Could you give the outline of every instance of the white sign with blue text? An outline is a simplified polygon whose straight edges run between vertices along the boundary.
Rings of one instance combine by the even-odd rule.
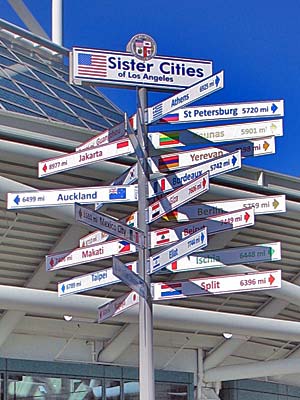
[[[150,124],[158,120],[164,116],[182,107],[198,100],[209,95],[214,92],[223,88],[224,86],[224,71],[222,71],[205,79],[201,81],[181,92],[151,107],[149,107],[147,111],[148,115],[148,119],[147,123]]]
[[[183,257],[203,248],[207,246],[207,227],[200,229],[196,232],[181,240],[177,243],[167,248],[161,252],[154,255],[150,257],[149,262],[149,273],[151,274],[156,272],[160,270],[167,265]]]
[[[158,56],[154,57],[150,60],[146,61],[140,60],[135,57],[131,53],[73,47],[72,52],[72,60],[70,72],[70,76],[74,83],[79,84],[86,82],[96,83],[104,85],[110,85],[118,87],[123,86],[139,86],[164,89],[175,89],[177,90],[188,87],[201,80],[212,75],[212,62],[205,60]]]

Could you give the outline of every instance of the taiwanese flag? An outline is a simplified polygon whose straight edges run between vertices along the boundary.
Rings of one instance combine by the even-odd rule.
[[[131,251],[130,250],[130,243],[129,243],[125,241],[119,241],[119,253],[123,253]]]
[[[160,171],[172,169],[178,167],[179,167],[179,155],[177,154],[169,156],[163,156],[159,158],[159,163],[158,168]]]
[[[178,145],[180,143],[179,138],[179,132],[175,132],[171,133],[166,132],[164,133],[160,133],[159,138],[159,143],[161,147],[166,146]]]

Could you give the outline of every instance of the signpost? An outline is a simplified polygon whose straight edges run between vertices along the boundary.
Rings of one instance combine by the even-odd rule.
[[[210,178],[218,175],[236,170],[241,168],[241,154],[240,149],[231,153],[225,154],[219,157],[214,158],[210,161],[200,163],[193,167],[188,167],[181,171],[151,180],[148,185],[148,197],[151,198],[163,194],[180,187],[201,175],[209,171]],[[167,164],[167,169],[172,168],[171,159],[169,164]],[[177,164],[177,159],[175,159],[175,164]]]
[[[149,273],[151,274],[156,272],[160,270],[167,265],[185,256],[203,248],[207,246],[207,228],[202,228],[176,244],[169,247],[159,253],[154,255],[150,257],[149,262]]]
[[[170,271],[185,271],[243,263],[280,260],[280,243],[273,243],[221,250],[200,251],[207,245],[207,235],[250,226],[254,224],[254,214],[285,212],[285,196],[273,196],[216,202],[210,201],[197,206],[185,204],[209,189],[209,178],[240,169],[242,157],[275,153],[275,136],[282,135],[282,121],[275,119],[251,123],[198,128],[183,132],[155,133],[148,134],[148,125],[158,122],[191,122],[214,121],[223,119],[283,117],[283,100],[212,105],[181,108],[224,87],[223,71],[212,76],[212,62],[208,61],[170,57],[156,57],[156,42],[149,35],[137,34],[130,40],[126,52],[73,48],[70,69],[71,82],[75,84],[91,83],[121,87],[136,87],[138,110],[128,121],[125,113],[123,122],[102,132],[78,146],[75,152],[39,162],[38,175],[42,177],[88,165],[92,163],[134,153],[138,162],[117,178],[108,186],[8,193],[7,209],[16,209],[56,206],[79,203],[75,205],[75,220],[98,229],[80,240],[81,247],[46,256],[46,270],[51,271],[105,259],[112,258],[114,268],[108,268],[59,283],[58,292],[60,297],[101,287],[122,281],[134,290],[98,308],[98,323],[108,319],[139,303],[139,367],[140,397],[144,400],[155,400],[153,357],[153,321],[152,300],[183,298],[190,296],[279,288],[281,283],[280,270],[210,278],[201,278],[179,282],[151,284],[151,275],[165,268]],[[136,202],[138,209],[122,222],[108,215],[91,210],[81,204],[95,204],[96,209],[107,203]],[[198,144],[199,138],[216,142],[240,140],[239,142],[161,155],[149,158],[149,138],[155,148]],[[182,91],[148,108],[146,87],[156,90]],[[197,219],[196,221],[150,231],[149,224],[160,218],[178,221]],[[124,264],[115,256],[130,254],[138,251],[138,260],[130,264]],[[162,174],[177,169],[184,169],[179,172],[161,176],[150,181],[150,172]],[[171,245],[157,253],[150,255],[150,248]],[[157,199],[149,206],[149,199],[168,193],[163,198]],[[117,236],[117,240],[106,241],[109,235]]]
[[[249,208],[245,208],[241,210],[230,212],[200,220],[192,223],[176,225],[172,227],[155,230],[150,232],[150,247],[153,248],[175,242],[195,233],[205,227],[208,235],[219,233],[229,230],[234,230],[254,225],[254,212],[252,207]]]
[[[186,298],[190,296],[200,296],[221,294],[262,290],[271,289],[277,289],[281,287],[281,270],[274,270],[268,271],[232,275],[220,276],[206,278],[190,279],[190,280],[178,282],[170,282],[154,283],[152,286],[154,301],[163,300],[169,300],[173,299]]]
[[[64,155],[46,160],[40,161],[38,164],[38,173],[39,177],[43,177],[88,165],[100,161],[106,160],[124,155],[130,154],[134,151],[129,139],[123,139],[118,141],[80,151],[75,152]]]
[[[75,215],[76,221],[80,222],[84,224],[101,230],[109,234],[125,240],[135,245],[140,247],[144,247],[144,233],[137,229],[129,226],[105,214],[93,211],[86,207],[80,206],[82,205],[75,204]]]
[[[98,201],[109,203],[127,202],[138,201],[138,190],[137,185],[124,185],[120,186],[105,186],[81,188],[35,191],[7,193],[7,209],[16,209],[40,207],[56,206],[79,203],[82,204],[91,204]]]
[[[223,120],[258,118],[273,117],[284,117],[284,100],[269,100],[267,101],[236,103],[222,104],[190,107],[181,109],[176,114],[169,116],[163,118],[162,122],[174,123],[214,121]]]
[[[94,272],[76,277],[70,279],[66,281],[58,283],[58,296],[61,297],[73,294],[87,291],[117,283],[121,282],[119,278],[114,275],[112,268],[107,268]],[[136,262],[126,264],[126,268],[136,271]]]
[[[169,113],[190,103],[200,99],[209,95],[218,90],[222,89],[224,86],[224,70],[218,73],[196,83],[195,85],[191,86],[177,94],[153,106],[148,108],[147,112],[148,116],[148,120],[147,123],[150,124],[158,120]]]
[[[168,221],[172,220],[180,222],[189,221],[195,219],[208,218],[206,217],[217,215],[247,207],[253,207],[255,215],[286,212],[285,195],[277,195],[273,196],[263,196],[251,198],[235,199],[223,201],[209,202],[205,202],[201,204],[189,205],[184,205],[179,207],[174,211],[163,216],[162,218]]]
[[[281,260],[281,242],[276,242],[274,243],[269,243],[250,246],[244,246],[219,250],[203,251],[197,255],[195,254],[185,257],[173,263],[166,266],[165,268],[172,272],[183,272],[195,270],[200,270],[212,268],[218,268],[240,264],[246,264],[277,261]]]
[[[202,143],[216,143],[230,141],[255,139],[258,138],[264,138],[272,136],[283,136],[283,128],[282,119],[277,119],[273,120],[269,120],[254,122],[206,127],[196,128],[191,128],[183,130],[179,130],[162,132],[152,132],[148,134],[148,137],[155,149],[165,149],[175,147],[183,147],[189,145],[196,145]]]
[[[125,311],[130,308],[139,303],[139,297],[137,293],[133,291],[131,292],[111,301],[104,305],[99,307],[98,310],[98,324]]]
[[[72,49],[72,59],[70,72],[71,80],[76,84],[81,84],[85,82],[97,83],[103,85],[107,84],[118,87],[122,86],[147,87],[157,89],[179,90],[192,85],[198,81],[212,75],[212,62],[208,61],[173,57],[154,57],[150,60],[138,60],[134,55],[127,52],[120,52],[95,49],[89,49],[76,47]]]
[[[195,179],[186,184],[180,188],[176,189],[161,199],[151,204],[148,208],[148,216],[147,220],[149,224],[150,223],[160,218],[167,213],[185,203],[204,193],[209,190],[209,175],[207,171],[206,173]]]
[[[136,247],[128,242],[121,240],[114,240],[82,248],[78,248],[63,252],[59,253],[54,253],[46,256],[46,270],[49,271],[75,266],[75,265],[87,263],[109,258],[115,255],[123,255],[133,253],[136,251]]]
[[[95,147],[110,143],[116,141],[120,140],[126,136],[125,123],[125,121],[122,121],[122,122],[110,128],[106,129],[88,140],[80,145],[76,147],[76,152],[81,151]]]
[[[217,147],[209,147],[169,154],[153,157],[149,159],[150,166],[153,172],[164,172],[183,168],[188,166],[195,165],[202,163],[208,160],[213,160],[229,152],[233,152],[237,150],[241,150],[241,157],[247,157],[260,156],[275,153],[275,142],[274,137],[267,137],[269,138],[257,139],[253,139],[246,141],[241,141],[230,144],[220,145]],[[222,168],[223,165],[216,162],[215,169]]]

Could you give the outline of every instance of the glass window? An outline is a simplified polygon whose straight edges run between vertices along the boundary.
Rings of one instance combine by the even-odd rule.
[[[47,93],[50,93],[47,87],[44,85],[39,81],[28,76],[18,73],[16,73],[13,77],[17,82],[21,82],[32,87]]]
[[[43,93],[34,89],[32,89],[24,85],[20,84],[20,86],[31,98],[36,99],[61,109],[67,112],[68,112],[68,110],[61,101],[54,97]],[[1,80],[0,78],[0,82],[1,84]]]
[[[83,100],[82,98],[78,97],[73,93],[67,92],[54,87],[51,87],[52,90],[62,99],[70,103],[76,104],[83,107],[87,108],[88,110],[92,110],[88,103]],[[71,87],[69,90],[71,91]]]
[[[100,379],[54,377],[34,375],[16,375],[10,374],[8,377],[7,400],[102,400],[102,380]]]
[[[3,107],[5,110],[19,113],[33,116],[38,117],[47,118],[42,114],[38,114],[24,108],[16,106],[16,105],[9,103],[6,102],[0,99],[0,103]]]
[[[46,114],[48,115],[50,119],[53,119],[65,122],[71,124],[80,126],[84,126],[78,118],[74,116],[68,114],[44,104],[40,103],[37,102],[41,109],[43,109]]]
[[[120,380],[114,380],[106,379],[105,382],[105,388],[106,400],[120,400],[121,396],[121,384]]]
[[[6,57],[0,55],[0,64],[3,65],[7,65],[5,66],[9,65],[16,64],[16,60],[13,60]]]
[[[135,381],[128,381],[124,382],[123,391],[124,389],[124,400],[139,400],[139,382]]]
[[[188,386],[184,384],[171,383],[167,383],[163,382],[165,383],[156,383],[155,386],[155,399],[158,400],[188,400]]]

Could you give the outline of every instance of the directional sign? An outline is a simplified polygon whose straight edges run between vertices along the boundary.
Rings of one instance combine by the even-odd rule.
[[[150,292],[148,287],[145,281],[138,275],[134,272],[127,268],[125,264],[121,262],[118,258],[113,256],[113,272],[115,276],[116,276],[123,282],[142,297],[146,300],[150,295]]]
[[[80,145],[80,146],[76,147],[76,151],[80,151],[88,149],[109,143],[122,139],[126,134],[125,125],[125,121],[122,122],[101,132]]]
[[[285,195],[276,195],[274,196],[262,196],[251,198],[235,199],[223,201],[207,202],[200,204],[179,206],[177,210],[175,210],[163,216],[162,218],[168,221],[174,220],[179,222],[188,221],[195,219],[208,218],[206,217],[221,214],[225,212],[232,211],[247,207],[253,207],[255,215],[286,212]]]
[[[163,118],[163,122],[173,123],[214,121],[223,120],[258,118],[273,117],[284,117],[284,100],[269,100],[266,101],[239,103],[219,104],[215,105],[199,106],[184,108],[179,110],[177,114],[171,115]]]
[[[138,178],[138,174],[137,163],[136,163],[122,174],[110,183],[110,186],[127,185],[129,185],[135,182]],[[95,203],[95,210],[98,210],[105,204],[101,202],[102,203]]]
[[[90,245],[103,242],[103,241],[107,240],[108,236],[108,235],[101,231],[97,230],[87,235],[80,239],[79,245],[80,247],[84,247]],[[133,227],[137,227],[138,223],[137,212],[135,212],[123,219],[122,219],[128,226]]]
[[[170,246],[161,252],[150,257],[149,262],[149,270],[150,274],[154,273],[160,270],[168,264],[173,262],[182,257],[192,253],[203,248],[207,246],[207,228],[202,228],[188,237],[182,240],[175,245]]]
[[[58,296],[61,297],[73,294],[95,289],[109,285],[122,282],[114,275],[112,268],[107,268],[94,272],[84,275],[72,278],[66,281],[58,283]],[[126,264],[126,267],[134,271],[138,270],[136,268],[137,262]]]
[[[70,267],[75,265],[93,262],[111,257],[114,255],[122,255],[132,253],[136,251],[136,247],[128,242],[121,240],[114,240],[99,244],[81,248],[74,249],[60,253],[51,254],[46,256],[46,270],[49,271]]]
[[[283,136],[283,128],[282,119],[277,119],[275,120],[270,120],[238,124],[223,125],[192,129],[161,132],[152,132],[148,133],[148,137],[155,149],[166,149],[172,147],[183,147],[189,145],[196,145],[202,142],[199,141],[217,143],[222,142],[240,140],[245,140],[257,138],[263,138],[271,136]]]
[[[50,159],[38,162],[38,176],[41,177],[48,176],[57,173],[88,165],[96,162],[130,154],[134,151],[129,139],[123,139],[118,141],[76,152],[71,153]]]
[[[166,196],[150,205],[147,210],[148,214],[148,223],[153,222],[172,210],[202,194],[209,190],[209,174],[207,171],[205,174],[191,181],[180,188],[176,189]]]
[[[213,295],[229,293],[244,292],[271,289],[276,289],[281,287],[281,270],[274,270],[272,271],[268,271],[222,276],[218,276],[211,278],[200,278],[177,282],[165,282],[152,284],[153,300],[165,300],[185,298],[192,296],[198,296]]]
[[[98,308],[98,323],[100,323],[104,321],[125,311],[135,305],[139,303],[139,297],[137,293],[135,292],[131,292],[128,294],[126,294],[118,298],[113,300],[106,304]]]
[[[182,186],[201,175],[209,171],[210,177],[218,176],[218,175],[236,170],[241,168],[241,154],[240,149],[231,153],[222,155],[222,156],[215,158],[210,161],[204,162],[192,168],[189,167],[180,172],[170,174],[161,178],[154,179],[149,182],[149,190],[148,197],[151,198],[170,191]],[[172,168],[171,159],[168,168]],[[177,157],[174,161],[177,166]]]
[[[185,90],[153,106],[148,108],[147,112],[148,116],[148,120],[147,123],[150,124],[158,120],[164,116],[178,109],[209,95],[214,92],[223,88],[224,86],[224,70],[218,73],[198,82],[194,85],[189,87]]]
[[[149,158],[149,163],[153,172],[163,172],[183,168],[189,166],[198,164],[205,161],[214,159],[223,155],[229,152],[232,152],[237,150],[241,150],[241,157],[261,156],[275,153],[275,141],[274,137],[270,137],[266,138],[253,139],[246,141],[241,141],[234,143],[227,144],[216,147],[209,147],[169,154]],[[222,164],[215,163],[215,168],[222,168]]]
[[[248,227],[254,225],[254,211],[252,207],[248,208],[245,208],[241,210],[225,213],[221,215],[214,216],[191,223],[178,225],[168,228],[164,228],[156,230],[150,232],[150,247],[153,248],[172,243],[195,233],[205,227],[208,235],[219,233],[229,230],[233,230]]]
[[[77,203],[84,204],[91,204],[101,200],[101,202],[109,203],[128,202],[137,201],[138,197],[138,190],[137,185],[125,185],[121,186],[103,186],[97,187],[77,188],[53,190],[33,191],[23,192],[7,193],[7,209],[14,209],[29,208],[40,207],[57,206]]]
[[[109,234],[125,240],[138,246],[144,248],[145,241],[143,232],[135,228],[133,228],[120,221],[105,214],[93,211],[86,207],[80,206],[82,205],[75,204],[75,215],[76,221],[80,222],[84,224],[101,230]]]
[[[70,72],[71,78],[75,84],[80,84],[83,82],[90,82],[105,85],[112,85],[117,87],[128,86],[139,86],[156,88],[161,89],[178,89],[189,87],[198,81],[212,75],[212,62],[208,61],[173,57],[154,57],[148,61],[143,61],[139,60],[130,53],[126,52],[121,52],[81,48],[75,47],[72,51],[72,67]]]
[[[198,255],[194,254],[183,258],[165,267],[167,269],[172,272],[182,272],[196,270],[200,270],[212,268],[218,268],[245,263],[246,264],[267,262],[271,262],[281,260],[281,242],[276,242],[274,243],[269,243],[250,246],[245,246],[220,250],[202,251]]]

